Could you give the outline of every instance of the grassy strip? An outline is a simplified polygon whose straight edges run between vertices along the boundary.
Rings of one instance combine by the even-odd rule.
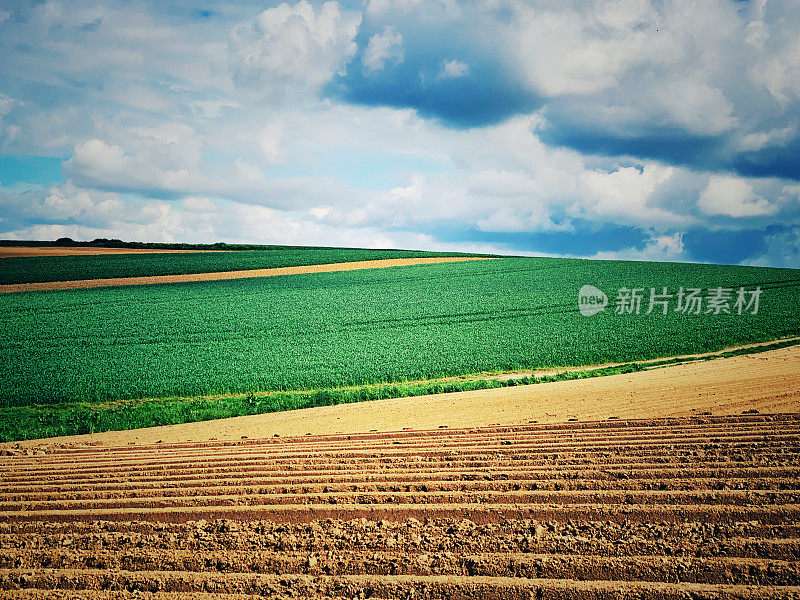
[[[151,400],[135,403],[123,403],[102,405],[83,403],[0,408],[0,442],[123,430],[277,412],[374,400],[509,387],[588,378],[634,372],[686,362],[687,359],[672,358],[644,364],[634,363],[587,370],[572,370],[544,376],[528,376],[504,380],[488,379],[470,379],[373,385],[305,391],[271,392],[264,394],[239,395],[221,398],[182,398]],[[703,361],[771,351],[800,344],[800,340],[783,340],[761,346],[737,349],[690,359]]]
[[[545,376],[528,376],[504,380],[488,379],[470,379],[373,385],[305,391],[274,392],[214,398],[148,400],[143,402],[100,405],[84,403],[1,408],[0,413],[0,441],[4,442],[139,428],[210,420],[374,400],[509,387],[588,378],[634,372],[686,362],[685,358],[672,358],[656,362],[634,363],[587,370],[572,370]],[[800,340],[783,340],[761,346],[739,349],[688,359],[703,361],[771,351],[800,344]]]
[[[383,399],[498,388],[588,378],[640,371],[644,368],[636,363],[585,371],[568,371],[548,376],[501,380],[466,380],[443,382],[423,382],[376,385],[342,389],[326,389],[307,391],[278,392],[265,396],[247,395],[213,399],[175,399],[147,401],[136,404],[102,405],[82,403],[78,404],[27,406],[0,409],[0,442],[123,430],[217,419]]]

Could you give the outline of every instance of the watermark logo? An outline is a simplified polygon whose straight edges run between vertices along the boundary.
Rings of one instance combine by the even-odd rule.
[[[742,287],[737,289],[721,287],[709,288],[687,288],[681,287],[676,290],[670,290],[666,287],[649,289],[632,287],[623,287],[616,290],[613,312],[618,315],[633,314],[637,315],[658,312],[664,315],[673,312],[696,315],[748,314],[757,315],[762,291],[760,287],[749,289]],[[580,288],[578,296],[578,305],[580,313],[584,316],[590,316],[605,311],[609,299],[603,291],[591,285],[585,285]]]
[[[591,285],[585,285],[580,288],[578,296],[578,305],[580,313],[584,316],[591,316],[600,312],[604,311],[608,303],[608,298],[604,292],[596,287]]]

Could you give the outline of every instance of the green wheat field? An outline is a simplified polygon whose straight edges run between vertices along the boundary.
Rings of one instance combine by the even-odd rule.
[[[636,361],[717,350],[736,345],[800,335],[800,270],[691,264],[509,257],[487,260],[237,280],[0,294],[0,440],[10,440],[148,426],[396,396],[532,382],[444,379],[476,374],[625,362],[624,370],[637,370]],[[0,260],[1,283],[198,272],[432,255],[427,253],[282,247],[268,251],[174,254],[17,258]],[[729,312],[689,314],[676,310],[675,298],[664,315],[660,306],[647,315],[650,288],[676,295],[680,287],[700,289],[706,303],[715,288],[760,290],[758,312],[736,310],[732,299]],[[578,290],[589,283],[609,295],[607,310],[586,318],[578,312]],[[620,288],[644,289],[640,313],[615,314],[615,296]]]

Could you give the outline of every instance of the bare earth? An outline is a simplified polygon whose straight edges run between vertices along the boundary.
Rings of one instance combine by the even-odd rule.
[[[0,285],[0,293],[105,287],[114,286],[139,285],[241,279],[288,275],[345,271],[453,262],[460,262],[478,260],[491,260],[484,257],[428,257],[424,258],[413,258],[374,260],[274,268],[220,272],[156,276],[81,280],[57,282],[49,282]]]
[[[50,247],[28,246],[0,246],[0,258],[17,257],[54,256],[81,255],[131,254],[174,253],[217,252],[228,252],[225,250],[193,250],[171,249],[144,249],[122,248],[76,247]]]
[[[735,415],[753,409],[763,413],[800,413],[800,345],[783,349],[634,373],[534,385],[383,400],[143,429],[131,431],[109,432],[48,440],[57,443],[100,443],[114,446],[132,444],[174,443],[191,441],[255,439],[279,436],[314,435],[419,429],[478,427],[496,424],[556,423],[575,418],[581,421],[594,420],[693,416],[707,411],[715,415]],[[36,446],[36,440],[22,443]]]
[[[7,446],[0,468],[0,597],[12,599],[253,600],[257,598],[363,598],[449,600],[528,599],[575,600],[800,599],[800,346],[760,353],[595,379],[346,405],[143,430],[74,437]]]
[[[62,448],[46,455],[8,455],[0,467],[0,596],[11,599],[74,599],[205,600],[263,598],[434,600],[544,599],[579,600],[792,599],[800,597],[800,420],[797,415],[743,415],[735,416],[538,424],[497,427],[134,446]]]

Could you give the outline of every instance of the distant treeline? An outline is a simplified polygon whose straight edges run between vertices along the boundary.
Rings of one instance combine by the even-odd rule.
[[[228,244],[221,242],[210,244],[176,243],[148,242],[130,242],[117,239],[98,238],[90,241],[79,241],[66,237],[53,240],[0,240],[0,246],[29,246],[52,247],[88,247],[111,248],[152,249],[168,249],[205,250],[209,249],[246,250],[271,248],[272,246],[249,244]]]
[[[0,240],[0,246],[12,247],[27,246],[52,247],[88,247],[111,248],[184,250],[273,250],[296,249],[300,248],[309,249],[318,248],[314,246],[297,246],[254,244],[231,244],[220,242],[211,244],[189,243],[177,243],[124,241],[119,239],[96,238],[90,241],[79,241],[64,237],[54,241],[50,240],[43,241],[31,240]],[[467,255],[468,253],[449,252],[445,253],[425,252],[426,255],[434,255],[441,254],[450,256],[455,255]],[[372,249],[376,250],[391,250],[389,249]],[[347,248],[355,250],[360,248]]]

